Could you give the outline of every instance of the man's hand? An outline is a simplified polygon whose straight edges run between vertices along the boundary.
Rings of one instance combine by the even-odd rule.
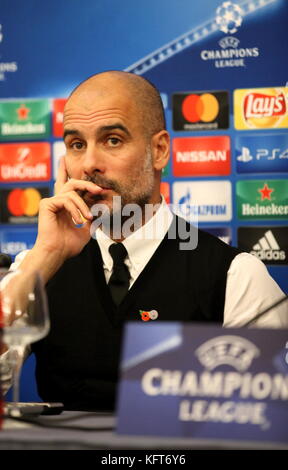
[[[103,189],[90,182],[81,180],[69,179],[66,170],[64,156],[61,160],[57,179],[55,185],[55,196],[50,198],[42,199],[40,203],[38,229],[38,236],[36,242],[36,246],[43,249],[48,253],[53,252],[57,252],[63,261],[70,257],[77,255],[80,252],[90,239],[90,228],[93,217],[88,207],[82,198],[79,196],[78,191],[86,191],[95,195],[100,193]],[[76,227],[77,224],[82,226]]]
[[[83,248],[88,242],[90,238],[90,229],[93,217],[85,201],[80,197],[78,193],[83,191],[95,195],[101,193],[102,188],[88,181],[72,179],[69,180],[65,164],[65,157],[62,157],[60,164],[58,175],[55,185],[55,196],[41,200],[39,208],[38,227],[38,234],[36,242],[33,248],[21,264],[20,268],[31,270],[31,269],[38,270],[42,276],[44,282],[47,282],[50,278],[61,266],[65,260],[80,253]],[[81,227],[75,226],[81,224]]]

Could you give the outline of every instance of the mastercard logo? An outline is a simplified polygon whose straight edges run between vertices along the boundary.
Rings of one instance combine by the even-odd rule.
[[[41,194],[35,188],[31,188],[23,189],[18,188],[11,191],[8,196],[7,201],[7,206],[10,213],[14,216],[34,216],[38,214],[40,199],[41,201]]]
[[[214,121],[217,117],[219,113],[219,103],[217,99],[213,94],[209,93],[205,93],[201,95],[192,94],[188,95],[183,101],[182,106],[182,113],[186,121],[193,123],[201,121],[204,122],[209,122]]]

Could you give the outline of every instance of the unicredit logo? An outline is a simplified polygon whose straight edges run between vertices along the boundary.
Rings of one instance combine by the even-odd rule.
[[[182,104],[182,112],[185,119],[190,122],[194,123],[199,121],[206,122],[210,122],[215,120],[218,115],[219,111],[219,105],[218,101],[216,97],[210,93],[205,93],[201,95],[192,94],[187,96],[184,100]]]
[[[6,180],[28,180],[47,179],[48,177],[47,165],[40,163],[34,166],[26,166],[22,163],[14,166],[10,165],[1,165],[1,179]]]
[[[33,216],[37,215],[39,209],[39,205],[41,198],[41,196],[38,190],[34,188],[28,188],[24,189],[19,188],[12,190],[8,196],[7,201],[7,206],[9,211],[11,215],[16,216]]]

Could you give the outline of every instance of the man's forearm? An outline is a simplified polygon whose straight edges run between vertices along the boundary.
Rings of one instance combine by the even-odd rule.
[[[44,283],[46,284],[62,265],[64,260],[59,252],[47,252],[36,245],[26,254],[26,255],[22,262],[16,267],[25,273],[29,274],[30,272],[37,271],[41,276]]]

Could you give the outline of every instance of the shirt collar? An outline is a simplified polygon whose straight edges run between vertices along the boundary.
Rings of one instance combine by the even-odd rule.
[[[165,236],[173,220],[173,216],[168,206],[162,197],[162,201],[156,213],[142,226],[128,237],[122,241],[128,253],[128,257],[131,264],[137,271],[144,264],[146,264]],[[95,234],[99,245],[103,261],[104,267],[111,271],[113,266],[113,262],[108,250],[109,250],[110,245],[115,242],[98,227]]]

